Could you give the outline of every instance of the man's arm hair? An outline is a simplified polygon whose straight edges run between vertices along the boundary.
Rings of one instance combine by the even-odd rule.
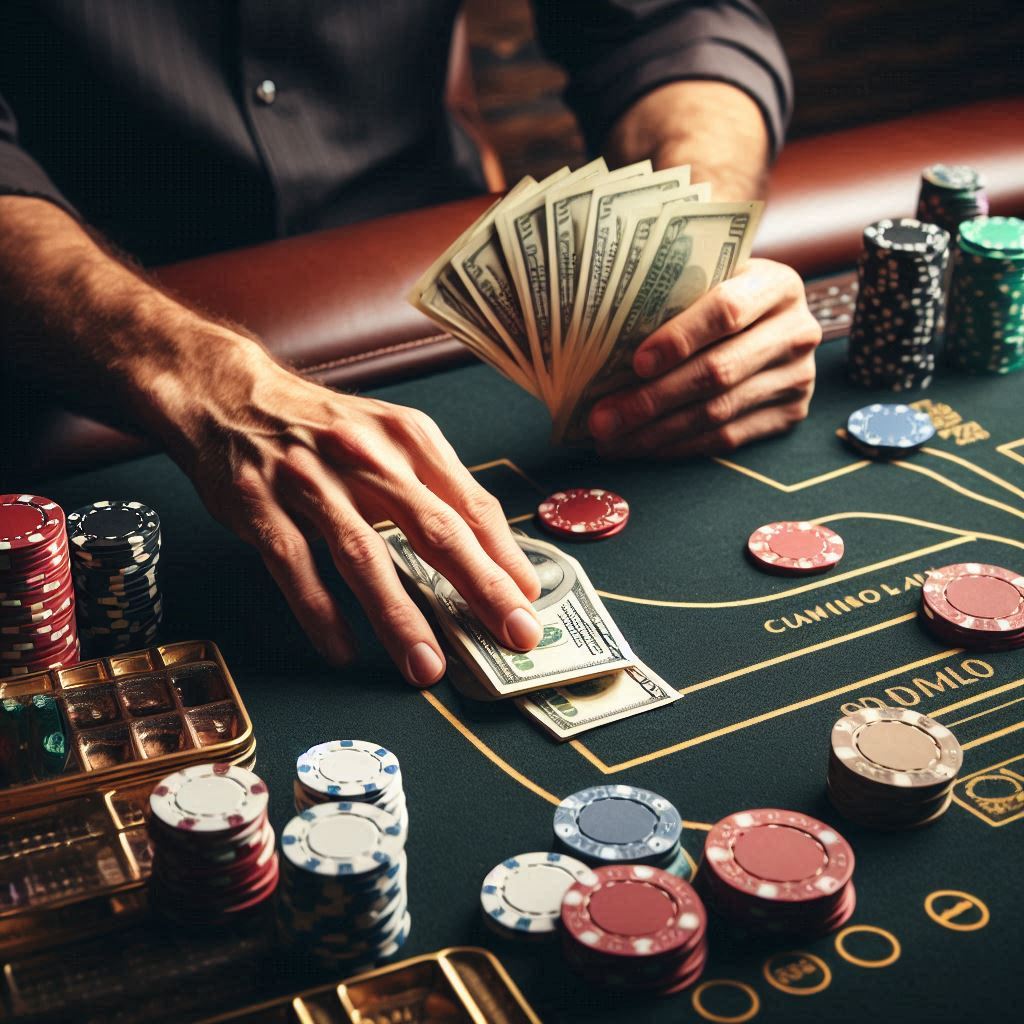
[[[684,81],[667,84],[645,95],[618,120],[609,137],[607,151],[611,162],[626,164],[649,157],[656,168],[691,164],[691,181],[711,182],[713,199],[722,201],[746,199],[762,196],[766,190],[770,160],[770,141],[765,123],[758,108],[748,95],[733,86],[719,82]]]
[[[0,195],[0,357],[5,373],[47,392],[72,408],[158,436],[167,444],[199,419],[199,398],[219,374],[230,373],[238,361],[266,355],[254,340],[183,305],[102,246],[75,218],[48,200],[18,195]]]
[[[579,119],[589,150],[596,152],[626,147],[629,152],[641,152],[625,139],[611,137],[624,114],[651,93],[673,83],[724,84],[744,95],[759,113],[767,136],[769,160],[780,152],[792,107],[792,81],[786,57],[769,20],[753,0],[644,0],[643,4],[624,0],[533,0],[539,38],[547,53],[566,68],[570,79],[565,98]],[[743,104],[725,99],[722,118],[746,120]],[[667,136],[665,128],[652,129],[653,122],[665,120],[662,112],[646,112],[643,133]],[[686,102],[674,104],[680,116],[704,109],[699,102],[691,104],[689,95]],[[701,126],[693,134],[710,138],[708,126]],[[705,96],[695,92],[690,95],[702,101]]]

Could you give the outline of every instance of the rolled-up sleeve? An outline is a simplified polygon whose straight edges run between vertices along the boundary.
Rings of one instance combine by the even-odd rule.
[[[0,95],[0,195],[20,195],[48,199],[77,218],[77,212],[60,191],[40,164],[19,145],[17,125],[14,115],[4,98]]]
[[[781,150],[792,109],[792,80],[784,51],[766,15],[750,0],[533,0],[540,42],[551,57],[563,65],[571,78],[565,98],[576,113],[589,146],[598,151],[615,120],[646,92],[672,81],[691,79],[713,80],[732,84],[749,95],[762,110],[775,156]]]

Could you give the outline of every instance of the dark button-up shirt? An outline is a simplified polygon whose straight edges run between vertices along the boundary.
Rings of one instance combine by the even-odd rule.
[[[5,0],[0,6],[0,192],[48,198],[103,231],[116,245],[146,263],[162,262],[347,222],[466,194],[483,187],[476,154],[447,113],[443,102],[451,38],[459,0]],[[616,117],[645,92],[671,80],[694,78],[728,81],[750,94],[762,109],[775,148],[780,147],[792,100],[786,60],[768,21],[750,0],[533,0],[541,43],[570,73],[567,96],[592,147],[597,147]]]

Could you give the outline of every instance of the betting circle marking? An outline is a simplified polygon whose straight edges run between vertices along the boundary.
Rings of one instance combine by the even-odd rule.
[[[827,963],[819,957],[806,951],[798,950],[774,954],[765,961],[762,968],[763,975],[768,983],[778,990],[788,995],[801,996],[809,996],[817,994],[828,988],[832,980],[832,973]],[[807,987],[789,985],[779,979],[776,973],[798,965],[805,961],[810,964],[820,976],[820,980]]]
[[[902,950],[898,939],[890,932],[880,927],[869,925],[852,925],[845,928],[836,935],[834,942],[837,953],[844,959],[857,966],[869,969],[875,969],[887,967],[896,962],[900,957]],[[892,948],[889,955],[879,960],[868,960],[851,954],[846,948],[845,944],[848,937],[856,934],[872,934],[877,935],[889,942]]]
[[[988,907],[980,898],[964,891],[949,889],[940,889],[929,894],[924,901],[924,908],[929,917],[937,924],[952,931],[963,932],[977,931],[987,926],[990,920],[990,913]],[[971,909],[977,910],[978,918],[964,923],[957,922],[954,918]],[[936,904],[950,896],[955,901],[945,908],[937,908]]]
[[[703,1018],[716,1024],[744,1024],[757,1015],[760,1009],[760,999],[753,987],[746,983],[730,979],[712,979],[700,983],[693,991],[691,1000],[694,1010]],[[743,1013],[731,1016],[725,1016],[713,1013],[704,1006],[703,999],[704,993],[715,988],[734,988],[746,995],[750,1002],[750,1007]]]

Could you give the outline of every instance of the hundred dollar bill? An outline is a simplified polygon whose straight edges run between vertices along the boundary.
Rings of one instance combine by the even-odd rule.
[[[545,197],[545,233],[548,249],[548,263],[551,294],[551,343],[554,377],[558,388],[561,380],[561,351],[563,339],[567,336],[575,302],[576,290],[581,270],[580,259],[594,184],[584,182],[550,190]],[[651,174],[652,166],[649,159],[611,172],[599,179],[602,185]]]
[[[516,700],[517,707],[557,740],[566,740],[602,725],[671,704],[682,696],[679,692],[645,665],[639,663],[586,681],[533,692]]]
[[[587,379],[598,369],[597,360],[604,354],[601,343],[608,326],[613,320],[639,266],[648,240],[665,204],[661,204],[628,214],[624,221],[622,241],[618,247],[602,302],[594,321],[588,342],[576,355],[574,374],[579,379]],[[683,194],[669,193],[675,200],[690,202],[707,202],[710,198],[710,186],[705,183],[688,186]]]
[[[380,532],[400,573],[433,613],[457,657],[481,685],[481,693],[499,699],[600,676],[635,663],[632,651],[609,615],[580,564],[551,544],[520,536],[516,539],[533,565],[542,583],[542,594],[533,604],[543,629],[541,642],[531,652],[516,652],[503,647],[479,621],[453,586],[415,553],[404,534],[396,527],[383,527]]]
[[[487,362],[509,379],[536,397],[540,397],[536,384],[507,353],[503,346],[486,331],[475,329],[471,312],[456,288],[449,286],[443,273],[434,284],[427,288],[416,305],[444,327],[483,360]]]
[[[482,313],[491,324],[513,356],[526,372],[533,373],[530,347],[517,290],[495,227],[495,221],[502,211],[533,195],[546,189],[571,172],[565,167],[526,189],[514,199],[508,197],[495,207],[487,221],[479,226],[452,257],[451,264]]]
[[[639,265],[594,359],[601,369],[591,377],[555,424],[555,437],[572,444],[588,437],[586,423],[590,409],[599,398],[636,380],[632,368],[632,359],[640,343],[665,321],[681,312],[719,282],[731,276],[748,257],[763,204],[758,202],[691,204],[684,201],[666,204],[654,225]]]
[[[661,171],[638,178],[603,185],[595,189],[591,198],[580,261],[581,270],[568,334],[563,337],[563,351],[567,364],[573,362],[575,351],[589,340],[610,278],[612,267],[623,234],[625,219],[634,211],[662,200],[685,198],[690,180],[689,165]]]
[[[501,211],[495,218],[495,227],[513,279],[520,297],[523,317],[534,367],[546,400],[550,400],[552,388],[552,374],[550,308],[550,289],[545,220],[545,200],[551,189],[536,192],[517,205]],[[583,180],[607,173],[607,168],[603,159],[599,158],[561,179],[554,187],[561,188],[570,183],[576,185]]]

